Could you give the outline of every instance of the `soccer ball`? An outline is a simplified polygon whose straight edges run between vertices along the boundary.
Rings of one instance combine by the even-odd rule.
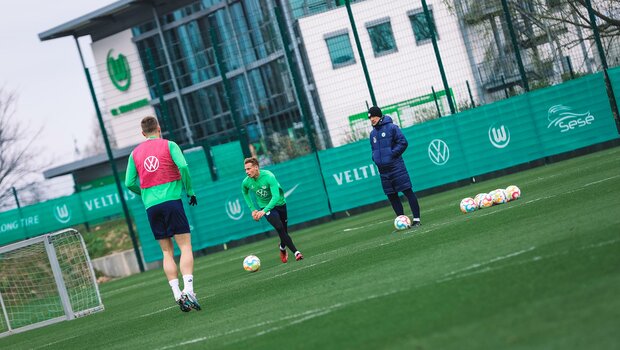
[[[520,189],[516,186],[515,185],[511,185],[507,187],[505,191],[507,195],[508,200],[515,200],[521,197],[521,193]]]
[[[464,213],[466,213],[473,212],[477,207],[473,199],[469,197],[468,198],[464,198],[460,203],[460,210]]]
[[[494,204],[501,204],[507,202],[507,194],[505,190],[503,189],[497,189],[489,193],[493,199]]]
[[[243,262],[243,266],[244,270],[251,272],[255,272],[259,270],[261,265],[260,260],[257,256],[253,255],[246,256]]]
[[[485,193],[480,193],[473,197],[474,201],[474,202],[476,206],[476,208],[479,208],[479,204],[478,204],[481,198],[487,194]]]
[[[395,218],[394,222],[394,226],[396,230],[403,230],[407,229],[411,227],[411,220],[408,216],[404,215],[400,215]]]
[[[493,203],[493,199],[491,195],[487,193],[484,193],[477,195],[478,199],[476,203],[479,209],[487,208],[492,206],[494,202]]]

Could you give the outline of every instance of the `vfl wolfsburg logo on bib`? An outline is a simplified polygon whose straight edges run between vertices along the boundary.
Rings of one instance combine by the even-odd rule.
[[[69,222],[71,218],[71,212],[69,208],[66,204],[62,204],[64,205],[58,205],[53,208],[53,211],[55,219],[59,222],[64,224],[65,223]]]
[[[229,197],[225,202],[225,207],[226,213],[228,217],[235,221],[239,220],[243,217],[244,213],[242,202],[238,197]]]

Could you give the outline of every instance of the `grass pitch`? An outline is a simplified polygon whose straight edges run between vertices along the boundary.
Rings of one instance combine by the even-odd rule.
[[[245,349],[525,349],[620,349],[620,152],[619,147],[456,189],[420,199],[423,227],[402,233],[392,233],[393,212],[388,207],[291,233],[305,260],[280,264],[275,237],[195,260],[195,287],[204,311],[182,313],[174,303],[162,270],[152,271],[101,285],[105,312],[0,339],[0,349]],[[522,189],[522,199],[464,215],[457,208],[462,198],[514,184]],[[251,274],[242,270],[242,259],[252,253],[262,258],[261,271]]]

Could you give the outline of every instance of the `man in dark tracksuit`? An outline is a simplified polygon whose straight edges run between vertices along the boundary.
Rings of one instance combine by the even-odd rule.
[[[379,171],[383,189],[389,200],[393,209],[397,216],[404,215],[404,209],[399,197],[398,193],[401,192],[407,197],[410,207],[413,213],[413,221],[412,226],[420,226],[420,210],[417,198],[415,194],[412,190],[412,184],[402,156],[408,145],[406,138],[398,126],[394,124],[390,116],[383,114],[379,107],[374,106],[369,109],[369,116],[373,129],[370,134],[370,141],[372,149],[372,159],[377,166]]]

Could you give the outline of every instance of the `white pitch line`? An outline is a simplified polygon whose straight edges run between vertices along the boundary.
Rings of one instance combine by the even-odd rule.
[[[368,228],[374,226],[392,221],[390,220],[384,220],[382,221],[381,221],[357,227],[349,228],[344,229],[343,232],[347,232],[356,230]]]
[[[616,178],[620,177],[620,175],[617,175],[610,177],[600,180],[588,183],[582,186],[585,187],[593,185],[600,183]]]
[[[147,282],[142,282],[127,286],[115,289],[105,292],[100,293],[104,296],[104,297],[116,294],[120,292],[140,287],[146,284],[154,284],[158,282],[154,280],[152,280]]]
[[[35,348],[31,348],[34,350],[52,346],[57,344],[68,340],[73,339],[79,336],[80,335],[75,335],[75,336],[64,338],[60,340],[48,343],[44,345],[39,346]]]
[[[276,278],[281,277],[290,273],[296,272],[309,268],[325,263],[333,259],[328,259],[319,262],[308,265],[305,265],[299,268],[297,268],[293,270],[289,270],[279,274],[272,276],[266,278],[261,281],[264,281]]]
[[[138,316],[138,318],[148,317],[149,316],[166,311],[178,307],[176,306],[171,306],[149,313]]]
[[[533,245],[532,247],[522,250],[507,254],[508,255],[499,256],[483,262],[473,264],[464,268],[452,271],[444,275],[444,278],[446,278],[469,270],[478,268],[485,265],[488,265],[495,262],[511,258],[531,251],[535,249]],[[442,281],[441,279],[438,281]]]

